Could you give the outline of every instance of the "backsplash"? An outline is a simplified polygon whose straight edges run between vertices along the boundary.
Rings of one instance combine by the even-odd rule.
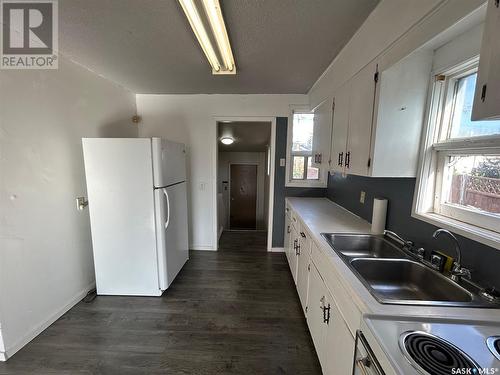
[[[421,246],[428,250],[432,249],[441,250],[454,257],[453,244],[446,238],[433,239],[432,234],[438,227],[412,217],[411,213],[415,183],[415,178],[372,178],[349,175],[345,177],[339,174],[329,175],[328,186],[326,197],[366,220],[371,221],[373,202],[373,197],[384,197],[388,199],[388,211],[386,228],[391,230],[401,235],[406,239],[414,241],[417,246]],[[463,237],[457,235],[462,251],[464,267],[471,269],[473,280],[485,286],[493,285],[500,289],[500,273],[497,269],[500,265],[500,250],[495,249]],[[366,191],[365,204],[359,202],[360,191]]]

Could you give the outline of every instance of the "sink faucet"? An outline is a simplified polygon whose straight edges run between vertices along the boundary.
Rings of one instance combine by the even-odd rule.
[[[451,271],[451,279],[455,281],[459,281],[461,277],[466,277],[470,279],[471,275],[470,270],[462,267],[461,262],[462,258],[461,253],[461,248],[459,243],[456,237],[449,231],[445,229],[437,229],[433,234],[433,238],[436,239],[442,234],[446,234],[450,238],[451,238],[455,245],[456,256],[456,260]]]
[[[409,241],[402,238],[401,236],[394,232],[389,230],[384,230],[384,235],[386,235],[393,239],[394,239],[401,243],[404,249],[411,251],[412,248],[414,244],[412,241]]]

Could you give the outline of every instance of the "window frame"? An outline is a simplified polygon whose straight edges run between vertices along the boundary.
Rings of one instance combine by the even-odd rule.
[[[450,103],[455,98],[456,90],[456,82],[460,79],[476,72],[478,68],[479,56],[475,56],[448,69],[444,69],[440,72],[433,72],[430,80],[426,118],[421,141],[420,160],[412,209],[412,216],[425,222],[451,230],[463,236],[495,248],[500,249],[500,232],[491,228],[500,228],[500,218],[484,213],[480,213],[473,210],[443,202],[443,179],[447,171],[446,164],[449,156],[458,155],[500,154],[500,135],[490,135],[449,139],[452,121],[453,107]],[[444,81],[438,80],[438,76],[445,76]]]
[[[308,161],[313,155],[312,150],[311,152],[301,151],[292,151],[293,141],[293,120],[294,114],[298,114],[302,113],[307,114],[314,114],[314,111],[311,111],[307,105],[295,105],[290,107],[290,113],[288,118],[287,133],[286,167],[285,178],[286,176],[285,185],[287,187],[297,187],[320,188],[325,188],[327,185],[327,180],[325,177],[325,172],[327,175],[327,170],[318,166],[313,166],[318,169],[318,179],[307,179],[307,165]],[[305,164],[304,175],[302,179],[294,179],[292,171],[293,169],[293,156],[305,156]]]

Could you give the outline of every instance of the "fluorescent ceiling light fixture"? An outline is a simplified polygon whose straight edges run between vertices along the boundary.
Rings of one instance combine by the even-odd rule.
[[[227,145],[231,145],[234,141],[235,140],[231,137],[223,137],[219,140],[224,144]]]
[[[198,8],[195,4],[195,0],[179,0],[181,5],[193,31],[212,68],[213,74],[236,74],[236,68],[231,48],[220,5],[219,0],[200,0],[203,5],[203,12],[200,12]],[[210,27],[212,39],[207,32],[207,18]],[[219,55],[215,51],[212,41],[217,44]]]

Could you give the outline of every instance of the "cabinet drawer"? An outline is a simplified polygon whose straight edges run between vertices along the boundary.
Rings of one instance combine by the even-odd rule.
[[[317,268],[326,285],[333,297],[339,309],[342,316],[353,336],[360,325],[362,315],[360,311],[354,303],[340,282],[334,270],[327,257],[315,242],[312,243],[311,258]]]

